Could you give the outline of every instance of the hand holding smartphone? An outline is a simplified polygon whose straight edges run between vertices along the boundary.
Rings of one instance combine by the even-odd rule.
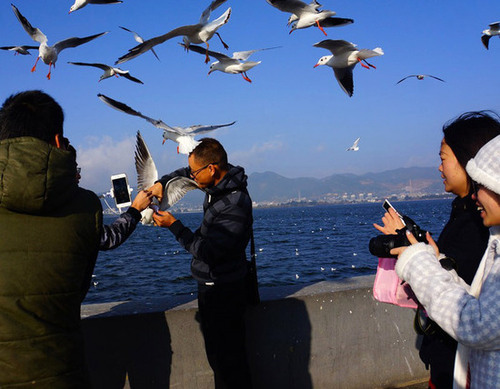
[[[119,208],[129,207],[131,204],[131,200],[130,193],[127,176],[124,172],[120,174],[113,175],[111,176],[112,188],[112,194],[115,200],[116,206]]]

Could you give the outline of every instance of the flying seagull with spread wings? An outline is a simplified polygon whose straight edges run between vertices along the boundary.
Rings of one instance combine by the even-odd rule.
[[[226,49],[228,48],[227,44],[224,42],[216,30],[229,21],[231,11],[230,7],[218,18],[211,22],[208,21],[212,12],[227,0],[213,0],[211,3],[203,12],[198,23],[193,25],[187,25],[176,28],[165,34],[149,39],[129,50],[129,52],[118,59],[114,64],[120,64],[136,57],[151,49],[155,46],[177,36],[183,36],[184,45],[188,48],[191,43],[198,44],[205,43],[208,51],[209,47],[208,41],[216,34],[219,38]],[[205,62],[208,63],[210,59],[207,52]]]
[[[13,11],[24,29],[33,40],[39,42],[39,55],[31,71],[32,72],[36,71],[36,66],[39,59],[42,58],[43,62],[49,65],[49,72],[46,77],[50,80],[51,74],[51,69],[55,64],[61,51],[67,48],[73,48],[88,42],[107,33],[105,32],[82,38],[74,37],[63,40],[56,43],[52,46],[47,45],[48,40],[41,30],[32,26],[13,4],[11,4]]]
[[[422,80],[426,77],[429,77],[438,80],[442,82],[446,82],[443,79],[436,77],[432,75],[424,74],[420,74],[416,75],[409,75],[403,78],[396,83],[397,84],[398,84],[409,78],[414,77],[418,79],[418,80]]]
[[[30,55],[32,54],[28,51],[38,49],[38,46],[34,46],[22,45],[20,46],[4,46],[0,47],[0,50],[14,51],[14,55],[19,55],[17,54],[24,55]]]
[[[256,52],[266,50],[278,48],[279,47],[270,47],[272,48],[257,49],[232,53],[234,54],[230,57],[222,53],[208,50],[208,55],[217,59],[217,61],[210,64],[210,69],[208,75],[215,71],[219,71],[230,74],[242,74],[243,79],[251,83],[252,82],[248,77],[246,73],[247,71],[261,63],[261,61],[256,62],[254,61],[247,61],[250,56]],[[189,45],[190,50],[204,55],[207,51],[202,47],[194,45]]]
[[[124,70],[104,64],[96,63],[71,62],[70,62],[68,62],[69,64],[81,66],[95,67],[100,69],[104,71],[99,80],[99,82],[105,79],[109,78],[113,76],[117,77],[120,76],[124,77],[134,82],[138,83],[143,84],[143,82],[135,77],[131,76],[128,70]]]
[[[322,27],[332,27],[341,26],[353,23],[353,19],[334,17],[336,12],[328,10],[318,10],[321,6],[317,0],[312,0],[310,4],[307,4],[299,0],[266,0],[268,4],[269,4],[281,11],[293,14],[289,17],[287,25],[291,26],[290,35],[294,30],[316,26],[323,32],[326,37],[327,34]]]
[[[200,142],[195,140],[194,136],[206,133],[222,127],[232,126],[235,122],[235,121],[226,124],[214,125],[194,125],[187,127],[169,126],[161,120],[156,120],[144,115],[143,114],[120,102],[110,98],[102,94],[98,94],[98,97],[106,104],[115,109],[131,115],[141,117],[163,131],[163,143],[168,139],[175,141],[178,145],[177,149],[178,153],[184,154],[188,155]]]
[[[165,211],[176,203],[188,192],[195,189],[200,189],[195,181],[187,177],[178,176],[173,178],[167,182],[164,188],[161,204],[155,199],[151,208],[149,208],[141,212],[142,218],[141,220],[142,224],[153,224],[153,211],[158,210]],[[136,138],[135,159],[135,164],[137,175],[138,190],[145,190],[153,186],[158,179],[158,174],[156,166],[149,150],[139,131],[138,130]]]
[[[327,39],[312,45],[315,47],[324,48],[331,51],[332,55],[322,56],[314,67],[322,65],[326,65],[332,68],[339,84],[344,91],[351,97],[354,91],[353,78],[353,69],[358,62],[367,69],[376,67],[365,60],[372,57],[383,55],[383,50],[379,47],[372,50],[368,49],[364,49],[358,50],[355,44],[342,40],[333,40]]]

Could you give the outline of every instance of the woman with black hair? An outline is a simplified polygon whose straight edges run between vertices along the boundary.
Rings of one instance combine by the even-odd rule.
[[[500,118],[493,113],[483,111],[479,112],[467,112],[443,126],[443,137],[439,154],[441,161],[439,168],[446,192],[456,195],[452,203],[450,218],[441,233],[437,242],[441,256],[442,267],[455,269],[460,277],[470,285],[473,279],[487,245],[489,234],[488,228],[484,226],[475,202],[472,198],[473,189],[471,180],[465,169],[467,163],[488,142],[500,134]],[[418,310],[416,319],[417,328],[423,332],[423,339],[420,351],[420,357],[430,371],[429,389],[451,389],[453,385],[453,375],[457,342],[447,334],[435,323],[429,319],[423,324],[420,319],[425,316],[425,312]],[[383,226],[373,224],[377,229],[385,234],[394,234],[396,229],[401,229],[403,226],[398,216],[391,210],[382,217]]]

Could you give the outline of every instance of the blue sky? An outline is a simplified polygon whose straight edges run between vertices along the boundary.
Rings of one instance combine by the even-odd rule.
[[[162,175],[188,163],[186,156],[177,154],[174,142],[162,143],[162,132],[143,120],[111,109],[96,97],[101,93],[125,103],[144,114],[172,125],[213,124],[237,121],[235,126],[212,133],[225,145],[232,163],[244,166],[248,173],[270,171],[289,177],[311,176],[321,178],[336,173],[354,173],[377,172],[399,167],[439,166],[438,152],[443,123],[465,111],[484,109],[500,111],[499,86],[500,38],[491,38],[489,52],[481,44],[481,31],[500,18],[500,1],[448,0],[437,1],[379,0],[322,1],[323,8],[337,11],[337,16],[355,19],[353,25],[327,29],[327,38],[316,28],[295,31],[290,36],[286,24],[288,16],[261,0],[229,0],[212,14],[212,20],[232,6],[231,19],[218,31],[230,47],[228,52],[282,46],[278,49],[256,53],[250,59],[263,62],[247,73],[254,83],[248,83],[239,76],[216,72],[207,77],[208,67],[198,53],[185,53],[175,38],[156,47],[160,62],[149,52],[119,66],[143,81],[144,85],[114,78],[98,82],[101,70],[70,65],[66,61],[112,63],[136,44],[131,35],[117,27],[121,25],[138,32],[146,39],[160,35],[182,25],[196,23],[210,1],[192,0],[177,1],[127,0],[118,5],[91,5],[68,15],[72,0],[18,0],[13,2],[34,27],[40,28],[48,37],[50,44],[72,36],[86,36],[105,31],[110,33],[89,43],[61,53],[50,81],[45,78],[49,67],[40,61],[34,74],[29,72],[37,56],[14,56],[11,52],[0,51],[1,76],[0,101],[16,92],[29,89],[41,89],[50,94],[62,105],[66,116],[64,132],[78,151],[78,161],[82,169],[82,186],[97,191],[109,190],[111,174],[126,172],[135,186],[134,151],[136,130],[141,130]],[[354,95],[350,99],[339,87],[330,68],[312,66],[329,51],[311,46],[322,39],[344,39],[364,48],[382,47],[386,55],[370,60],[378,69],[366,70],[357,65],[354,71]],[[22,28],[8,2],[4,1],[0,13],[0,45],[35,44]],[[447,81],[409,79],[397,86],[396,81],[410,74],[432,74]],[[357,137],[361,137],[360,150],[356,152],[345,151]],[[210,42],[212,50],[225,51],[215,36]]]

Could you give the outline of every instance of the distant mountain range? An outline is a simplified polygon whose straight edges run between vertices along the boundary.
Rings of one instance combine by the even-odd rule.
[[[436,168],[427,167],[413,167],[411,168],[402,168],[376,173],[367,173],[362,175],[348,174],[336,174],[320,179],[308,177],[296,178],[287,178],[274,172],[254,173],[250,174],[248,180],[249,192],[253,201],[261,203],[266,202],[286,202],[291,200],[304,199],[311,200],[340,199],[344,194],[355,195],[359,199],[358,195],[362,193],[366,197],[370,192],[374,198],[389,197],[393,195],[416,195],[423,194],[432,195],[445,193],[440,175]],[[179,203],[174,206],[173,210],[181,208],[199,208],[202,204],[205,193],[195,190],[188,193]],[[109,199],[110,205],[114,204],[114,200]],[[133,191],[133,198],[137,192]]]
[[[258,202],[271,201],[285,201],[290,199],[305,198],[313,200],[317,200],[329,195],[357,194],[362,193],[366,194],[371,193],[375,196],[381,197],[393,194],[411,194],[424,193],[429,194],[444,193],[444,188],[438,170],[433,167],[414,167],[410,168],[402,168],[376,173],[367,173],[362,175],[346,174],[336,174],[320,179],[307,177],[299,178],[287,178],[273,172],[253,173],[249,176],[249,191],[253,200]]]

